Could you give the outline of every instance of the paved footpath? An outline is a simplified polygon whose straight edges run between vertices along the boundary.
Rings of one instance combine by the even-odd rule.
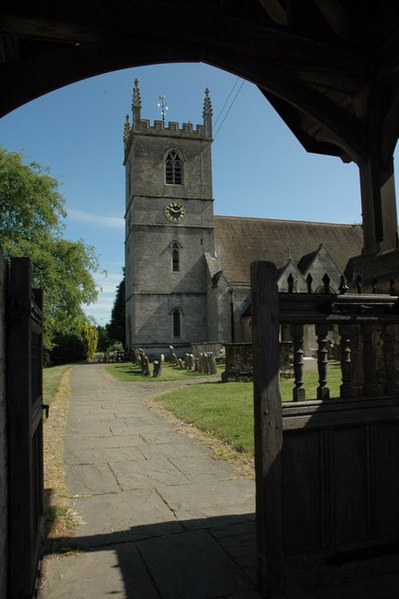
[[[44,578],[41,599],[99,599],[107,597],[131,599],[209,599],[213,598],[257,599],[255,575],[254,504],[254,482],[240,476],[232,465],[214,458],[206,446],[190,438],[148,408],[144,402],[149,397],[187,383],[124,383],[111,380],[105,373],[103,365],[85,365],[74,368],[71,377],[72,389],[65,440],[64,458],[68,491],[73,498],[74,508],[82,521],[73,540],[74,550],[47,556],[43,566]]]

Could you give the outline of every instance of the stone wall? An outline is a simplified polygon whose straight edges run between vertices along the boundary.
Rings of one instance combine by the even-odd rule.
[[[7,555],[8,551],[7,536],[7,448],[6,425],[6,407],[5,384],[5,274],[6,272],[4,260],[0,250],[0,597],[6,597]]]
[[[201,353],[213,353],[216,358],[220,355],[223,349],[222,343],[217,341],[212,341],[214,342],[209,342],[191,343],[191,353],[197,356]]]

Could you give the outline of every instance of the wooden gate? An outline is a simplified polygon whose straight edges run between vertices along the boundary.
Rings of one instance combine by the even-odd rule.
[[[262,596],[271,597],[284,593],[284,564],[287,556],[313,553],[318,555],[395,541],[399,540],[399,465],[397,457],[399,450],[399,388],[398,349],[399,297],[386,295],[332,295],[326,290],[325,294],[300,294],[278,293],[275,267],[270,262],[253,263],[251,272],[254,368],[255,449],[258,579]],[[279,388],[279,324],[291,325],[293,340],[294,370],[293,402],[281,402]],[[315,400],[306,400],[303,382],[303,328],[304,324],[314,324],[317,337],[318,386],[315,390]],[[341,337],[341,384],[339,397],[329,397],[327,360],[327,331],[334,323]]]
[[[25,258],[11,259],[7,286],[6,331],[8,437],[9,441],[8,461],[9,477],[9,599],[27,599],[33,597],[44,533],[43,464],[42,412],[42,291],[32,289],[31,262]]]

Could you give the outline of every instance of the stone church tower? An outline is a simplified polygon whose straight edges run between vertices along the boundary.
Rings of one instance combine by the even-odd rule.
[[[141,98],[137,80],[134,81],[131,126],[127,115],[124,133],[124,163],[126,170],[126,205],[125,220],[126,226],[125,257],[127,346],[141,347],[151,354],[158,354],[172,344],[180,351],[187,351],[191,342],[206,340],[208,336],[207,307],[207,273],[205,253],[214,254],[214,239],[211,152],[212,132],[212,105],[206,89],[203,107],[203,124],[193,127],[191,123],[183,123],[181,127],[175,122],[154,121],[152,126],[148,120],[141,118]]]

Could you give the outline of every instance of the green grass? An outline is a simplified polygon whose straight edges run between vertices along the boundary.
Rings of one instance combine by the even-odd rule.
[[[249,383],[226,383],[217,382],[194,385],[189,387],[185,387],[167,394],[156,397],[155,400],[180,419],[220,439],[232,447],[235,451],[253,454],[254,447],[253,430],[253,386]],[[305,385],[308,400],[316,395],[317,379],[317,373],[307,372],[305,376]],[[331,392],[331,396],[338,396],[341,374],[339,369],[330,369],[329,374],[329,385]],[[283,401],[292,401],[292,380],[282,379],[280,385],[280,389]]]
[[[59,366],[55,366],[46,368],[43,369],[43,392],[44,402],[50,404],[54,399],[58,390],[61,380],[64,374],[67,370],[71,368],[71,365],[63,365]]]
[[[305,371],[304,376],[304,383],[306,394],[306,399],[316,399],[318,380],[318,373],[315,371]],[[340,368],[333,367],[328,369],[328,386],[330,390],[330,397],[339,397],[339,389],[341,382],[341,372]],[[280,379],[280,390],[282,401],[292,401],[292,397],[293,381],[289,379]]]
[[[46,542],[48,546],[56,539],[67,537],[71,535],[76,527],[78,520],[72,509],[72,505],[66,489],[63,456],[63,443],[70,392],[67,373],[71,369],[72,365],[63,365],[43,369],[43,388],[44,402],[50,405],[49,419],[44,421],[43,441],[44,445],[44,469]]]
[[[122,363],[112,363],[106,365],[106,371],[119,380],[126,382],[152,382],[175,381],[198,378],[206,376],[214,376],[216,381],[220,376],[221,372],[224,370],[224,366],[218,366],[218,373],[215,375],[207,375],[203,373],[194,372],[183,369],[180,369],[165,362],[161,377],[145,376],[136,365],[129,362],[124,362]]]

